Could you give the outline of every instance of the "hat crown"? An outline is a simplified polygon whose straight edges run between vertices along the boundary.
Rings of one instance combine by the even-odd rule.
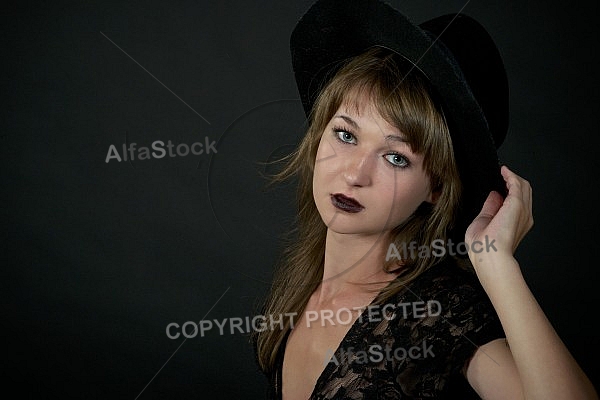
[[[432,34],[436,45],[448,51],[448,57],[457,63],[460,71],[485,116],[489,128],[496,148],[502,144],[506,136],[509,122],[509,95],[508,81],[501,56],[491,37],[485,28],[474,19],[464,14],[448,14],[427,21],[419,25],[425,32]],[[480,51],[485,48],[485,52]]]

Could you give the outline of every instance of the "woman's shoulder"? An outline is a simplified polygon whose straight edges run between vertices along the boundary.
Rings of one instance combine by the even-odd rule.
[[[485,301],[488,299],[474,271],[469,266],[468,261],[457,260],[450,258],[445,259],[429,268],[414,279],[405,289],[414,296],[420,296],[433,297],[450,302],[461,300],[461,302],[474,302]]]
[[[496,313],[492,305],[480,284],[475,273],[461,267],[453,260],[446,260],[435,265],[420,275],[387,302],[394,305],[395,318],[389,321],[389,334],[394,343],[405,348],[421,348],[421,354],[429,355],[420,359],[410,360],[411,368],[400,362],[395,368],[400,379],[417,391],[439,390],[443,391],[450,390],[445,386],[450,382],[464,382],[464,367],[480,345],[505,336]]]
[[[446,334],[457,336],[472,334],[478,345],[483,344],[488,337],[496,337],[503,334],[497,314],[474,272],[460,265],[458,260],[448,259],[433,266],[413,280],[388,301],[396,305],[396,309],[401,310],[402,318],[397,320],[401,326],[410,325],[416,328],[424,328],[442,336]]]

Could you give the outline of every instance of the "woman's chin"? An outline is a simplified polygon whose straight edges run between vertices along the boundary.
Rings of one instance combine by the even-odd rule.
[[[390,229],[385,229],[381,226],[375,226],[371,224],[358,223],[353,221],[341,221],[339,218],[328,222],[324,221],[329,231],[333,233],[369,237],[377,237],[382,236],[390,232]]]

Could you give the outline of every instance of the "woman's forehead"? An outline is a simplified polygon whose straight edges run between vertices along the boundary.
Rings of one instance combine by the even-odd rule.
[[[369,113],[373,115],[381,116],[380,107],[380,100],[376,94],[374,89],[372,88],[361,86],[354,86],[344,93],[339,109],[337,109],[356,116],[360,116],[366,113]]]
[[[355,88],[351,90],[346,94],[344,96],[339,107],[335,112],[332,118],[340,114],[346,115],[354,119],[371,118],[378,120],[385,124],[387,129],[399,131],[401,129],[394,125],[393,121],[385,117],[386,113],[382,106],[382,100],[371,91],[359,90]]]

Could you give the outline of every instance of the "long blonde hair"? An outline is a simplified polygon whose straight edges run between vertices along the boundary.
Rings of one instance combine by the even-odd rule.
[[[435,204],[423,203],[408,220],[392,230],[392,242],[399,248],[405,243],[415,242],[418,247],[422,245],[430,246],[434,240],[441,239],[445,244],[458,205],[461,188],[450,136],[441,108],[434,100],[435,93],[428,87],[428,82],[421,74],[398,55],[386,49],[375,47],[347,61],[344,65],[321,91],[312,109],[309,126],[297,150],[288,157],[285,167],[274,179],[279,182],[294,176],[298,179],[298,213],[297,226],[294,232],[296,239],[291,241],[284,252],[263,310],[264,316],[301,315],[310,297],[322,280],[325,251],[325,240],[327,229],[315,205],[312,189],[313,170],[318,146],[324,129],[340,106],[345,103],[358,107],[357,98],[347,98],[350,93],[366,93],[383,118],[404,133],[412,151],[424,156],[424,168],[430,179],[431,188],[439,194]],[[274,369],[278,350],[290,327],[290,319],[284,319],[284,329],[265,329],[254,334],[258,361],[263,371],[270,373]],[[401,266],[403,273],[382,291],[377,298],[381,303],[388,299],[442,258],[432,257],[417,257],[402,260]],[[397,258],[381,262],[386,271],[397,270],[399,266]]]

